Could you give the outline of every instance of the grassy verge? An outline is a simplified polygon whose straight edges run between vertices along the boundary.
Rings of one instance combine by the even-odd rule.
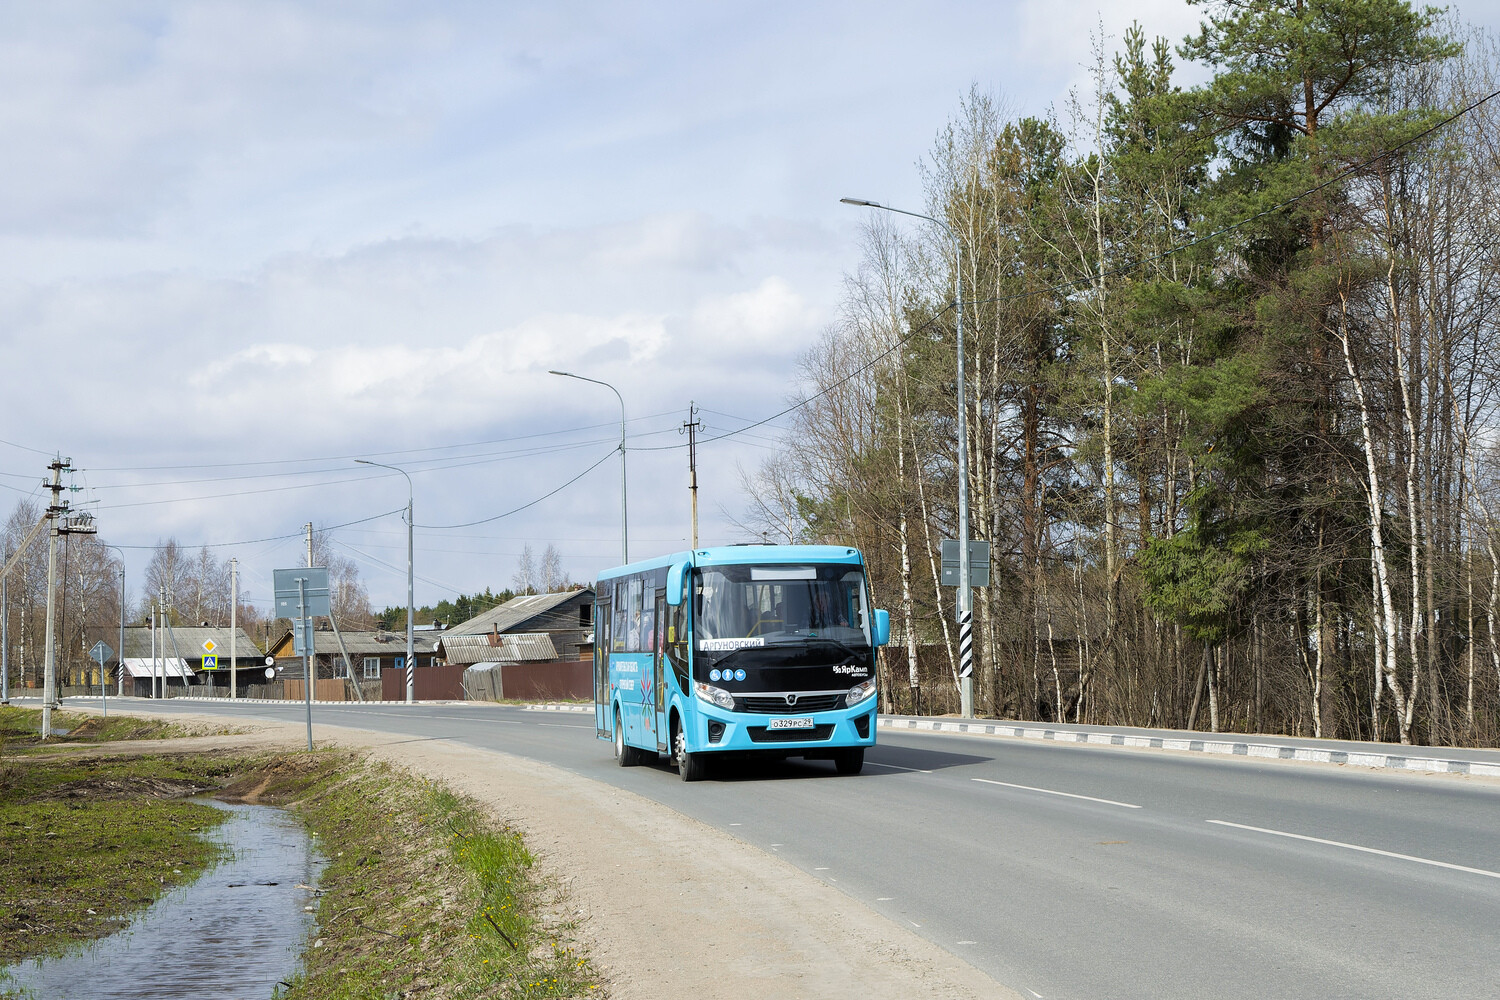
[[[26,957],[57,952],[73,942],[99,937],[119,928],[127,916],[175,885],[192,880],[218,858],[218,849],[205,835],[224,818],[220,810],[176,797],[219,785],[218,763],[156,758],[82,760],[30,755],[0,760],[0,900],[0,967]]]
[[[475,804],[423,779],[335,751],[248,756],[223,752],[89,755],[90,727],[59,725],[78,734],[36,745],[37,710],[0,711],[0,966],[109,933],[171,886],[192,880],[216,860],[220,849],[206,836],[225,814],[181,796],[203,793],[293,809],[317,837],[329,862],[321,881],[316,937],[304,954],[301,971],[279,996],[287,1000],[321,1000],[597,997],[605,993],[593,968],[576,950],[560,889],[540,877],[519,834],[490,820]],[[171,726],[114,716],[100,732],[159,738],[184,735]]]
[[[440,787],[388,769],[365,767],[305,798],[298,806],[334,857],[321,883],[323,894],[318,913],[320,944],[307,952],[304,970],[281,996],[287,1000],[358,1000],[415,996],[461,1000],[479,998],[599,997],[603,992],[596,972],[572,944],[573,925],[562,913],[561,893],[536,875],[531,856],[517,832],[494,824],[472,803]]]
[[[104,718],[93,714],[59,710],[52,713],[53,730],[66,730],[66,734],[43,741],[40,735],[41,710],[0,705],[0,752],[12,753],[35,748],[54,748],[123,740],[164,739],[204,734],[198,731],[175,723],[117,715]]]

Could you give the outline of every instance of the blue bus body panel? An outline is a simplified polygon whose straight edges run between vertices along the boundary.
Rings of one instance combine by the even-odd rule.
[[[675,672],[666,665],[667,656],[649,652],[613,652],[596,646],[596,656],[607,658],[608,690],[596,690],[596,726],[599,740],[613,740],[613,720],[617,711],[626,744],[654,752],[669,753],[671,717],[680,718],[689,751],[697,753],[767,753],[796,756],[876,744],[875,715],[878,697],[870,696],[856,706],[823,711],[770,714],[726,710],[683,689]],[[720,547],[683,552],[637,562],[601,573],[596,585],[601,601],[615,580],[680,568],[756,564],[841,564],[864,567],[859,550],[844,546],[753,546]],[[780,737],[768,728],[774,719],[810,719],[814,729],[790,730]],[[722,733],[716,741],[709,738],[710,722],[722,723]],[[689,651],[696,644],[689,631]],[[691,596],[684,595],[683,605],[691,603]]]

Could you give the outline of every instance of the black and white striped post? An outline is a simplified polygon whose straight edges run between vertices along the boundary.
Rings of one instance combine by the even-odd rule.
[[[842,203],[881,210],[923,219],[941,227],[953,242],[955,255],[956,373],[957,395],[959,577],[955,609],[960,632],[960,681],[961,715],[965,718],[973,718],[972,653],[972,583],[969,547],[969,513],[967,444],[966,383],[964,353],[962,280],[962,243],[957,232],[945,222],[932,216],[891,207],[863,199],[843,198]]]

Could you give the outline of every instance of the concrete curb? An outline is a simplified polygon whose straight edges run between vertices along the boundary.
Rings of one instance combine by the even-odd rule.
[[[1309,746],[1294,746],[1213,739],[1135,736],[1115,733],[1096,733],[1020,725],[879,717],[877,723],[879,728],[999,736],[1067,743],[1148,748],[1270,759],[1307,761],[1429,773],[1453,773],[1500,778],[1500,764],[1478,761],[1365,752],[1330,750]]]

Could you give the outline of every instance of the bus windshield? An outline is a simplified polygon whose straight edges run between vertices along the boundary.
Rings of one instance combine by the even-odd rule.
[[[870,645],[868,608],[863,568],[846,564],[798,565],[771,565],[708,566],[699,571],[695,592],[695,627],[700,649],[732,648],[718,644],[739,640],[737,646],[760,645],[825,638],[849,645]]]

